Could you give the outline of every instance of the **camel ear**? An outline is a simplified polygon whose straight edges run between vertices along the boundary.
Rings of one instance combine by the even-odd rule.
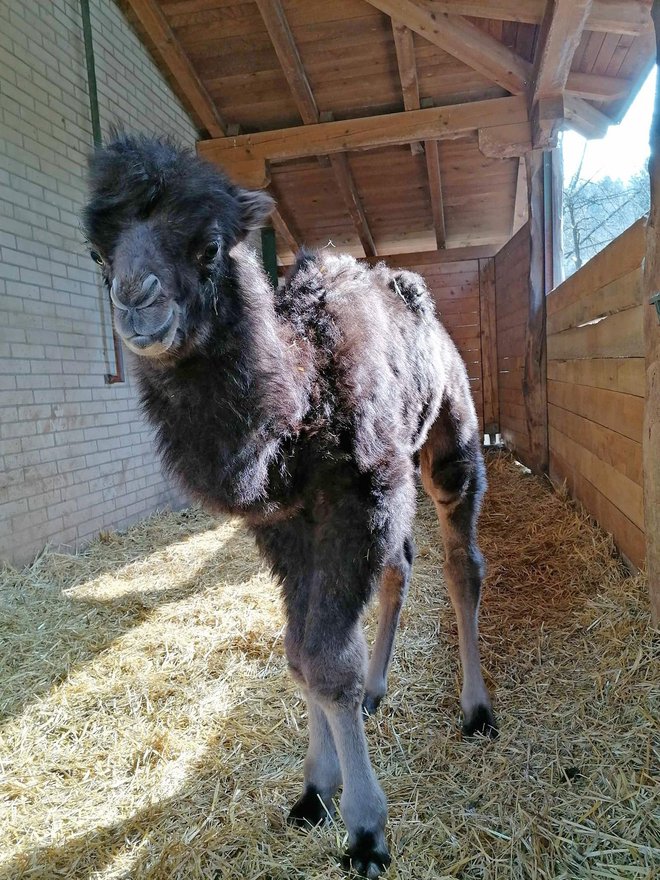
[[[250,190],[239,188],[237,192],[237,198],[239,209],[240,222],[239,222],[241,230],[246,232],[252,230],[257,229],[265,225],[265,222],[272,212],[275,206],[275,202],[269,194],[265,192],[256,190]]]

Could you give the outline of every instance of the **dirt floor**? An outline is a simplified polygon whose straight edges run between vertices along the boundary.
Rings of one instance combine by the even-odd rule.
[[[122,535],[107,534],[76,557],[48,551],[23,571],[3,570],[0,596],[0,878],[166,880],[337,878],[345,829],[340,822],[304,835],[285,826],[286,811],[299,793],[306,740],[304,704],[288,676],[283,656],[283,622],[278,594],[245,529],[236,521],[215,522],[197,509],[153,517]],[[390,804],[391,876],[407,880],[431,878],[652,878],[660,865],[658,683],[644,579],[630,577],[612,552],[610,540],[560,496],[499,453],[489,456],[490,489],[482,518],[481,543],[490,568],[482,607],[483,658],[502,731],[498,741],[460,739],[456,628],[441,577],[442,552],[429,504],[421,502],[417,530],[418,557],[385,705],[367,725],[372,757]],[[375,615],[369,614],[368,631],[373,636]]]

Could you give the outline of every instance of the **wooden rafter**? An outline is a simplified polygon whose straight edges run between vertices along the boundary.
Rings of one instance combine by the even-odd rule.
[[[425,152],[430,195],[437,244],[438,250],[445,247],[447,238],[446,231],[442,190],[442,183],[439,158],[439,145],[437,140],[426,140],[425,145]]]
[[[458,15],[443,12],[436,7],[450,4],[438,4],[433,0],[369,0],[371,4],[443,50],[514,94],[527,92],[534,75],[534,66],[480,28]],[[620,94],[626,93],[629,83],[610,77],[581,73],[577,74],[569,73],[565,90],[575,96],[587,99],[607,101]]]
[[[551,0],[548,4],[540,29],[534,63],[533,73],[529,88],[529,96],[532,120],[532,136],[534,147],[554,145],[556,133],[563,122],[564,108],[562,97],[567,84],[574,55],[581,40],[593,0]]]
[[[420,94],[412,31],[407,27],[399,22],[391,20],[405,110],[410,111],[420,109]],[[445,247],[446,235],[438,145],[435,140],[428,140],[424,144],[430,197],[438,250]]]
[[[587,138],[598,138],[603,137],[612,121],[609,117],[583,99],[573,96],[566,96],[564,101],[565,107],[565,117],[569,125],[575,130]]]
[[[352,220],[365,253],[366,258],[376,256],[377,252],[373,239],[349,165],[346,153],[336,153],[329,157],[331,165],[341,193]]]
[[[420,109],[420,96],[416,62],[414,50],[413,35],[410,29],[402,23],[392,20],[392,28],[404,106],[405,111]],[[412,155],[417,155],[424,151],[420,142],[414,142],[411,146]]]
[[[306,125],[319,124],[320,116],[316,101],[280,0],[256,0],[260,12],[300,115]],[[355,227],[366,256],[376,255],[376,249],[360,199],[347,157],[339,154],[330,157],[330,162],[338,187]],[[319,157],[324,163],[328,160],[321,153]]]
[[[295,256],[300,247],[300,236],[294,229],[292,220],[286,216],[285,210],[282,206],[282,201],[274,188],[270,185],[269,190],[270,194],[274,197],[281,207],[273,213],[272,218],[273,227],[278,235]]]
[[[433,12],[467,16],[532,24],[541,24],[546,7],[546,0],[429,0],[426,4]],[[649,4],[639,0],[594,0],[587,22],[587,30],[615,34],[638,35],[649,25]]]
[[[628,95],[634,89],[634,84],[629,80],[595,74],[588,74],[577,72],[571,72],[566,83],[566,92],[570,93],[587,100],[608,101],[617,100]]]
[[[392,18],[391,22],[404,105],[405,111],[416,110],[420,108],[420,94],[412,31],[408,26]]]
[[[300,115],[305,124],[313,124],[319,122],[319,111],[301,59],[283,9],[280,0],[255,0],[260,12]]]
[[[575,52],[581,40],[593,0],[554,0],[548,3],[547,10],[541,25],[534,62],[534,71],[530,89],[530,99],[534,104],[539,98],[561,94],[566,86]]]
[[[467,246],[450,249],[431,250],[420,252],[416,251],[403,253],[399,253],[392,257],[392,263],[402,267],[408,265],[417,267],[427,265],[459,261],[484,259],[494,256],[503,244],[499,242],[494,244]],[[368,262],[374,265],[378,260],[378,258],[371,258]]]
[[[225,126],[212,99],[204,87],[188,57],[169,25],[156,0],[125,0],[135,15],[154,46],[163,63],[178,85],[180,93],[193,110],[204,128],[213,137],[222,137],[225,133]]]
[[[501,126],[504,121],[511,124],[528,122],[527,102],[523,96],[511,96],[418,110],[321,123],[242,135],[230,138],[218,138],[201,141],[198,146],[199,152],[209,159],[225,165],[230,172],[233,167],[257,166],[267,160],[280,161],[346,151],[367,149],[384,146],[406,144],[414,140],[458,138],[490,126]]]
[[[457,58],[514,94],[523,93],[526,88],[531,65],[483,30],[460,16],[437,12],[428,0],[370,0],[371,4],[394,19],[399,21],[449,54]]]

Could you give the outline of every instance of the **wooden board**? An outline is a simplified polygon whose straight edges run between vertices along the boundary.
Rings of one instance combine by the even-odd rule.
[[[585,292],[582,298],[558,309],[553,310],[553,314],[548,318],[547,327],[548,335],[581,325],[591,320],[615,314],[635,306],[641,305],[643,297],[643,276],[641,266],[595,290]],[[550,297],[561,296],[561,291],[555,291]]]
[[[606,358],[641,357],[643,353],[643,315],[641,305],[606,317],[596,323],[589,323],[579,327],[574,327],[548,336],[548,360],[558,359],[562,360],[586,358]]]
[[[555,483],[566,482],[570,494],[581,502],[589,514],[594,517],[599,524],[614,537],[615,543],[632,563],[639,568],[643,567],[645,552],[645,533],[624,514],[604,495],[566,460],[550,445],[550,475]]]
[[[497,358],[499,394],[500,428],[504,441],[524,461],[529,457],[529,447],[523,391],[524,341],[528,310],[529,257],[529,227],[526,223],[505,247],[495,257]]]
[[[618,392],[579,385],[575,386],[560,382],[548,381],[548,402],[581,416],[591,421],[618,432],[636,441],[641,443],[644,403],[644,398]]]
[[[640,529],[644,532],[644,512],[642,487],[624,475],[621,471],[600,459],[586,448],[560,432],[554,426],[550,426],[549,433],[551,447],[580,474],[594,486]]]
[[[640,358],[615,358],[601,359],[565,360],[548,361],[548,379],[566,383],[582,385],[644,397],[644,360]]]
[[[642,448],[640,442],[633,440],[618,432],[614,431],[554,405],[549,404],[549,424],[570,439],[582,445],[604,462],[610,465],[632,481],[642,487]]]
[[[580,301],[585,295],[600,289],[641,266],[644,255],[644,220],[639,220],[552,292],[547,296],[547,312],[549,318],[559,311]]]

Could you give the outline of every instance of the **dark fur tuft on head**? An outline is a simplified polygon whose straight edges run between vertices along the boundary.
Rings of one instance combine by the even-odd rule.
[[[269,194],[244,189],[232,183],[222,171],[188,150],[179,148],[171,138],[113,132],[114,136],[109,143],[94,152],[89,161],[89,178],[91,199],[84,212],[83,221],[88,237],[98,243],[113,236],[126,224],[136,220],[146,219],[156,210],[171,212],[174,223],[178,219],[189,225],[198,217],[219,220],[228,249],[244,238],[248,231],[263,225],[275,205]]]

